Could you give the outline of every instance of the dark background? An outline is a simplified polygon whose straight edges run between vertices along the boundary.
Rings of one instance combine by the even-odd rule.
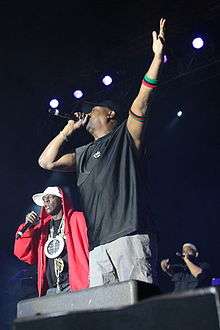
[[[18,225],[23,221],[25,215],[33,206],[31,199],[32,194],[41,191],[49,184],[61,184],[74,193],[74,181],[71,175],[51,174],[39,168],[37,160],[42,150],[48,142],[64,126],[65,121],[50,117],[47,112],[49,100],[56,97],[61,101],[61,107],[65,112],[72,111],[78,105],[72,94],[75,89],[83,88],[87,100],[112,98],[120,103],[122,112],[126,112],[137,92],[143,75],[152,57],[151,44],[151,31],[157,29],[160,17],[167,17],[167,50],[168,61],[164,66],[161,78],[161,84],[151,107],[146,135],[149,187],[150,191],[149,200],[160,231],[160,258],[169,256],[173,258],[184,242],[189,241],[197,245],[202,259],[210,263],[215,277],[220,277],[219,254],[219,215],[220,211],[219,194],[220,176],[219,172],[220,150],[219,80],[220,68],[219,30],[220,8],[220,1],[148,1],[144,0],[128,1],[82,1],[69,4],[49,2],[14,3],[9,1],[0,1],[0,38],[1,134],[1,202],[0,277],[1,283],[0,296],[4,325],[2,329],[6,329],[15,312],[16,301],[32,295],[34,270],[13,258],[13,246],[14,234]],[[198,34],[204,37],[205,47],[200,50],[193,50],[191,43],[193,37]],[[100,81],[103,75],[109,73],[113,78],[113,84],[105,88]],[[165,291],[170,289],[169,280],[162,274],[161,287]],[[178,110],[183,110],[183,116],[178,119],[176,115]],[[82,135],[76,142],[82,144],[86,137]]]

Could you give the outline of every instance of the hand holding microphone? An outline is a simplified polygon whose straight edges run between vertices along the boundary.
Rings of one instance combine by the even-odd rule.
[[[53,113],[56,115],[64,118],[69,119],[68,122],[60,133],[64,136],[65,140],[69,141],[68,140],[68,138],[72,135],[74,131],[80,128],[85,126],[88,122],[90,116],[87,114],[80,112],[75,112],[75,113],[71,115],[69,114],[62,114],[62,115]],[[56,109],[55,109],[56,111],[58,110]]]
[[[57,108],[49,108],[48,111],[51,115],[55,116],[69,120],[72,120],[76,122],[85,117],[86,115],[86,114],[82,112],[66,113],[65,113],[61,111]]]
[[[184,253],[176,252],[176,256],[180,257],[184,262],[187,262],[190,258],[188,257],[190,257],[188,253]]]
[[[83,127],[87,121],[90,116],[90,115],[83,112],[65,113],[56,108],[49,108],[48,111],[50,114],[55,116],[69,120],[74,121],[75,123],[80,121]]]
[[[38,214],[36,212],[32,211],[26,215],[25,222],[26,224],[29,223],[34,226],[35,225],[39,222],[40,219]]]
[[[26,216],[25,221],[25,225],[21,230],[17,232],[16,237],[16,239],[21,238],[23,236],[24,232],[25,232],[32,227],[39,223],[40,218],[38,214],[35,212],[33,211],[29,213]]]

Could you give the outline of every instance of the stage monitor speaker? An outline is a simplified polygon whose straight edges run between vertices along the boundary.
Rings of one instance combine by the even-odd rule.
[[[194,290],[179,294],[162,295],[147,299],[141,302],[131,306],[113,310],[78,312],[73,312],[60,315],[56,314],[36,316],[31,318],[22,318],[14,320],[14,330],[37,330],[41,329],[48,330],[102,330],[189,330],[215,330],[220,329],[219,324],[219,296],[216,288],[210,286],[210,288]]]
[[[144,282],[131,280],[111,285],[101,286],[75,292],[43,297],[23,300],[17,304],[17,317],[24,317],[61,312],[68,312],[73,311],[109,309],[118,308],[131,305],[141,300],[160,293],[158,287]]]

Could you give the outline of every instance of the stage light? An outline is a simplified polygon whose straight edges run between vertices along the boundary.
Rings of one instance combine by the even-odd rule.
[[[104,78],[102,80],[103,84],[107,86],[111,84],[112,82],[112,78],[109,76],[108,75],[104,76]]]
[[[75,90],[73,94],[75,98],[79,99],[83,97],[83,92],[80,90],[76,90],[76,92]]]
[[[192,44],[195,49],[199,49],[203,47],[204,43],[203,39],[199,37],[193,39]]]
[[[164,56],[164,63],[167,63],[168,59],[166,53]]]
[[[183,113],[181,112],[183,111],[178,111],[177,114],[178,117],[181,117]]]
[[[56,108],[58,107],[59,103],[60,102],[56,99],[52,99],[49,104],[50,104],[50,107],[55,109]]]

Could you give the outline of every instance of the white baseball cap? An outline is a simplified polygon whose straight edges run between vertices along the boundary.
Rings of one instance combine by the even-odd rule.
[[[61,198],[62,196],[60,192],[58,187],[56,186],[52,186],[54,187],[47,187],[42,193],[38,193],[33,195],[32,198],[35,204],[37,204],[37,205],[42,207],[43,205],[44,207],[43,197],[45,197],[47,195],[52,195],[57,196]]]
[[[184,243],[183,246],[183,248],[188,246],[189,247],[195,251],[195,252],[199,252],[198,251],[197,247],[193,244],[191,243]]]

